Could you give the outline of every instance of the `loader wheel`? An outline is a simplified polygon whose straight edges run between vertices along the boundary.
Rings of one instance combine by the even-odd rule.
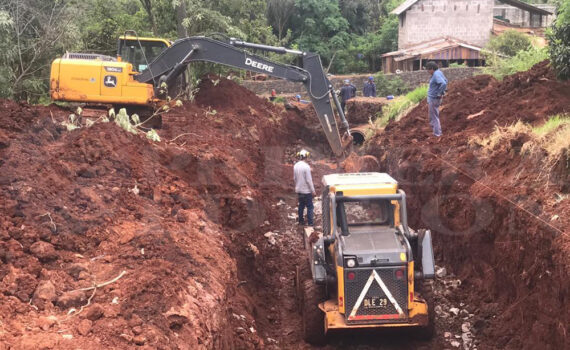
[[[310,344],[319,345],[324,344],[326,339],[324,325],[324,315],[323,311],[317,305],[325,300],[325,290],[324,286],[318,285],[313,282],[313,280],[304,280],[302,287],[302,323],[304,340]]]
[[[430,287],[426,282],[422,282],[419,289],[423,298],[426,301],[428,309],[428,325],[418,328],[416,335],[417,339],[427,341],[432,339],[435,334],[435,313],[434,306],[435,306],[433,293]]]

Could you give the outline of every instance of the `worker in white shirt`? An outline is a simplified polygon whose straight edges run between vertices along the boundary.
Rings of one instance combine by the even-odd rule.
[[[314,226],[313,215],[313,196],[316,195],[312,179],[311,169],[305,160],[309,157],[310,153],[304,149],[303,149],[297,153],[298,162],[294,166],[294,174],[295,190],[298,196],[298,221],[300,225],[304,225],[304,209],[307,208],[307,222],[309,226]]]

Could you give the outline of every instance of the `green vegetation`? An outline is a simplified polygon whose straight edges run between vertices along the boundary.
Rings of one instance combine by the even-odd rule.
[[[427,83],[426,85],[422,85],[415,89],[405,95],[405,97],[413,103],[415,104],[418,103],[427,97],[428,87]]]
[[[532,131],[537,135],[542,136],[548,134],[557,129],[570,125],[570,115],[556,115],[549,118],[549,120],[542,125],[537,127],[532,128]]]
[[[467,66],[464,63],[460,63],[454,62],[449,64],[448,68],[464,68]]]
[[[162,37],[173,40],[182,37],[220,33],[256,43],[289,47],[320,54],[324,66],[330,73],[339,74],[378,71],[381,63],[380,54],[397,49],[398,19],[389,13],[404,0],[157,0],[0,0],[0,98],[6,97],[33,102],[46,101],[51,61],[66,52],[87,52],[115,56],[117,38],[128,30],[134,30],[140,36]],[[207,72],[222,74],[230,73],[228,68],[206,63],[192,65],[191,81],[195,81]],[[269,53],[270,59],[286,63],[294,63],[296,56]]]
[[[374,76],[375,82],[377,89],[377,96],[382,96],[393,95],[397,96],[402,94],[409,90],[408,86],[404,83],[400,77],[396,75],[392,75],[391,78],[387,78],[381,71]]]
[[[382,108],[382,115],[377,118],[375,123],[377,127],[383,127],[388,124],[392,120],[396,120],[402,115],[410,109],[414,107],[420,102],[427,97],[428,85],[423,85],[402,96],[400,96],[391,102],[390,102]]]
[[[499,54],[504,55],[510,57],[515,56],[519,52],[524,50],[528,50],[531,46],[531,38],[527,34],[521,33],[515,30],[506,30],[502,35],[493,37],[487,45],[487,49],[494,54]]]
[[[519,51],[515,56],[508,58],[503,58],[496,55],[487,58],[487,62],[488,66],[482,69],[484,74],[489,74],[500,80],[501,80],[506,76],[519,72],[528,70],[533,66],[538,63],[548,59],[548,51],[544,48],[536,48],[532,47],[527,50]]]
[[[551,63],[560,79],[570,79],[570,2],[566,0],[567,1],[559,1],[558,6],[556,19],[551,31],[547,32],[547,36],[549,41],[549,47]]]
[[[529,140],[524,143],[521,148],[521,155],[526,156],[537,156],[550,168],[559,161],[564,156],[568,157],[570,146],[570,115],[564,114],[550,117],[544,124],[534,127],[519,120],[515,123],[511,125],[502,127],[496,126],[493,132],[487,135],[478,135],[473,137],[468,141],[471,146],[481,147],[482,151],[488,155],[492,154],[498,146],[519,137],[521,133],[529,136]]]

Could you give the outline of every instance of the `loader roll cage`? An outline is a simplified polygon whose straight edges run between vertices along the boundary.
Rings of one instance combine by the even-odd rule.
[[[337,209],[333,211],[333,222],[340,224],[342,235],[349,235],[348,226],[348,222],[346,218],[346,214],[343,209],[339,212],[337,203],[342,205],[345,202],[370,202],[386,200],[389,201],[396,200],[399,202],[401,227],[404,235],[408,238],[412,238],[408,226],[406,206],[406,196],[404,190],[398,190],[397,194],[374,195],[354,196],[343,196],[341,192],[332,197],[332,206]],[[389,222],[387,224],[393,225],[393,212],[388,214],[389,218]],[[377,225],[380,223],[375,223],[373,224]]]
[[[324,73],[319,55],[312,53],[271,46],[249,43],[231,38],[228,42],[226,42],[200,36],[179,39],[155,58],[142,73],[137,75],[133,78],[140,82],[153,84],[156,96],[160,95],[165,83],[167,88],[173,84],[176,79],[191,62],[198,61],[208,62],[225,65],[291,81],[303,83],[313,104],[327,139],[335,155],[340,156],[343,151],[340,135],[330,100],[331,96],[346,132],[350,134],[349,126],[332,85]],[[282,54],[294,54],[302,57],[302,67],[300,67],[273,62],[263,57],[251,54],[239,48],[246,48]]]

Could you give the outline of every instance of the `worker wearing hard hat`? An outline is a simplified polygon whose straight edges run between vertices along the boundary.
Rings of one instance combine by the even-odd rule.
[[[307,150],[303,149],[297,153],[298,162],[294,166],[294,176],[295,190],[298,196],[298,222],[301,226],[305,224],[304,217],[304,209],[307,208],[307,222],[309,226],[314,226],[313,217],[313,196],[316,195],[312,179],[311,170],[310,166],[306,161],[310,154]]]

